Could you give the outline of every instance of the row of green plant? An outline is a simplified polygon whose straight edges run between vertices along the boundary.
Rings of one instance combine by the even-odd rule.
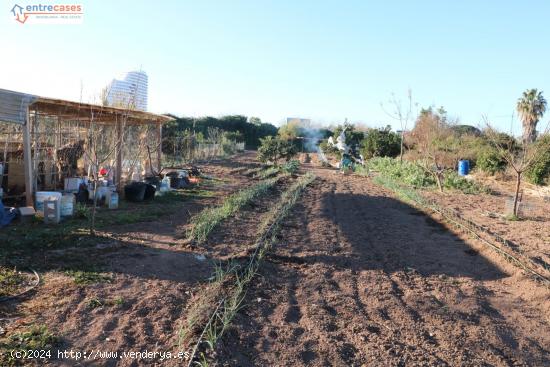
[[[261,179],[265,179],[273,177],[279,174],[280,172],[280,168],[275,166],[274,166],[263,169],[257,172],[257,173],[254,177]]]
[[[281,173],[292,175],[296,174],[300,167],[300,161],[293,159],[279,166],[270,166],[257,172],[255,177],[262,179],[266,179],[277,175]]]
[[[386,157],[371,158],[367,163],[367,171],[374,171],[378,172],[382,175],[409,186],[416,188],[432,188],[436,187],[436,180],[433,175],[420,164],[407,161],[400,161],[399,159]],[[473,181],[468,180],[460,176],[454,171],[446,170],[443,174],[443,178],[442,183],[444,188],[449,189],[454,189],[471,194],[485,192],[485,188]],[[363,173],[366,171],[361,169],[359,173]]]
[[[218,340],[222,337],[236,315],[243,305],[244,300],[248,286],[254,277],[266,253],[275,242],[283,221],[297,202],[305,188],[314,181],[315,176],[309,173],[301,177],[282,194],[280,199],[274,207],[263,216],[258,232],[258,238],[254,246],[255,251],[244,265],[230,264],[227,268],[217,267],[214,278],[215,284],[220,284],[225,280],[230,280],[229,290],[218,304],[214,311],[210,316],[201,335],[206,343],[207,350],[213,351]],[[201,350],[198,364],[202,366],[208,366],[208,358]],[[202,341],[198,341],[197,348]],[[194,319],[199,318],[195,315]]]
[[[211,231],[219,225],[223,221],[244,207],[265,194],[277,183],[278,177],[265,180],[245,189],[239,191],[226,198],[221,205],[208,208],[203,210],[191,218],[190,223],[191,226],[187,234],[187,238],[199,244],[204,243]]]

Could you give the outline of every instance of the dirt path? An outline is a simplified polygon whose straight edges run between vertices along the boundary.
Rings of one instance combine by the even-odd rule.
[[[333,171],[320,169],[315,172],[320,178],[307,192],[286,223],[280,242],[262,266],[261,274],[248,295],[247,306],[235,320],[235,328],[222,339],[217,352],[220,365],[247,366],[284,366],[297,365],[320,366],[456,365],[475,366],[541,366],[550,364],[550,310],[549,291],[535,284],[514,268],[477,243],[454,234],[424,214],[392,198],[388,192],[364,178],[337,176]]]

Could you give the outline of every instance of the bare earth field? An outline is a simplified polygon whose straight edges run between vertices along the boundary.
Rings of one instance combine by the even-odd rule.
[[[305,192],[285,222],[277,242],[265,259],[232,326],[217,344],[212,365],[228,366],[550,366],[550,290],[532,279],[481,243],[448,228],[433,218],[394,198],[393,194],[364,177],[339,175],[332,170],[305,165],[303,169],[313,171],[318,177]],[[54,250],[46,256],[51,262],[90,261],[100,264],[102,273],[110,276],[109,280],[86,285],[75,284],[72,278],[59,271],[46,272],[41,286],[26,299],[0,304],[0,325],[8,336],[32,324],[44,324],[61,338],[59,349],[128,351],[132,350],[165,351],[174,349],[179,328],[188,308],[208,282],[215,261],[225,262],[246,257],[256,236],[261,215],[269,210],[294,178],[286,177],[279,182],[271,194],[230,218],[213,231],[204,245],[196,246],[185,241],[183,235],[191,215],[258,180],[247,173],[258,166],[251,152],[235,159],[216,161],[203,167],[205,173],[225,180],[205,188],[211,195],[184,202],[177,212],[153,221],[114,226],[102,230],[110,239],[91,247]],[[538,220],[510,222],[484,216],[482,212],[496,210],[498,199],[488,195],[464,198],[454,195],[442,196],[441,204],[487,220],[485,224],[521,243],[535,256],[547,255],[547,212],[542,212]],[[65,360],[35,361],[34,365],[151,366],[183,365],[183,361],[101,359],[83,361]],[[521,237],[510,236],[521,228]]]
[[[524,201],[529,206],[520,220],[513,221],[506,218],[506,202],[511,199],[513,191],[513,185],[504,185],[491,182],[490,187],[496,192],[491,195],[486,194],[470,195],[457,192],[439,194],[432,191],[423,192],[424,196],[436,201],[441,206],[456,210],[464,217],[487,228],[506,239],[512,242],[513,250],[524,255],[538,266],[537,270],[550,277],[550,202],[545,202],[541,197],[532,194],[532,190],[525,190],[531,193],[524,195]]]
[[[541,366],[550,364],[550,302],[547,289],[540,287],[481,245],[456,235],[422,213],[392,198],[387,191],[372,184],[368,179],[350,176],[342,177],[329,170],[315,170],[320,179],[307,193],[289,220],[280,242],[269,257],[257,283],[249,295],[249,306],[238,318],[235,329],[220,345],[221,365],[246,366],[250,365],[373,366],[404,365]]]

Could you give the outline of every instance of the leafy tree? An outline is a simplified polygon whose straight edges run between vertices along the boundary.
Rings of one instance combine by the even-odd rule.
[[[294,144],[289,140],[285,140],[278,137],[267,136],[269,137],[262,138],[260,147],[258,149],[258,159],[262,162],[266,163],[271,162],[278,166],[279,160],[284,159],[288,161],[297,154],[297,150]]]
[[[281,139],[291,141],[293,141],[301,135],[299,126],[295,123],[288,123],[281,126],[278,131],[278,135]]]
[[[395,157],[399,155],[401,151],[401,139],[400,135],[391,131],[391,127],[389,125],[384,128],[378,129],[372,129],[368,131],[365,138],[362,142],[362,147],[361,152],[364,157],[369,159],[373,157]]]
[[[476,166],[481,170],[488,173],[493,174],[504,171],[507,165],[506,161],[502,158],[498,151],[493,147],[489,147],[481,152],[477,158],[476,162]]]
[[[456,125],[451,127],[452,130],[459,136],[468,135],[479,136],[481,135],[481,131],[477,128],[473,126],[469,125]]]
[[[550,178],[550,149],[546,149],[542,148],[541,158],[535,162],[526,172],[526,178],[532,183],[538,185],[543,185],[548,178]],[[540,137],[538,141],[534,144],[550,147],[550,135],[546,135]]]
[[[163,152],[170,154],[174,149],[174,141],[187,131],[192,136],[201,133],[207,137],[208,129],[214,127],[227,132],[238,132],[243,135],[243,140],[247,149],[256,149],[260,143],[260,138],[277,135],[277,129],[274,125],[267,123],[256,124],[248,122],[246,117],[241,115],[231,115],[218,118],[208,116],[199,118],[171,116],[176,119],[163,126]]]
[[[242,142],[244,141],[244,137],[242,133],[239,131],[226,131],[224,134],[225,139],[230,140],[228,141]]]
[[[261,123],[262,123],[260,118],[256,117],[250,117],[248,121],[250,123],[256,125],[261,125]]]
[[[347,118],[343,125],[338,125],[333,131],[333,138],[336,139],[341,133],[344,128],[346,129],[345,133],[346,139],[346,144],[351,147],[355,146],[359,146],[361,142],[364,138],[364,132],[360,131],[357,131],[354,125],[350,123],[348,123]]]
[[[539,92],[536,88],[524,91],[522,97],[517,100],[516,108],[522,121],[523,129],[523,143],[526,144],[533,143],[536,138],[536,127],[539,120],[544,114],[546,110],[547,102],[542,95],[542,91]]]

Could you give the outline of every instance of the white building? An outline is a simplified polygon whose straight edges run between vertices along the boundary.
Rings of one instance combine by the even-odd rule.
[[[107,87],[106,92],[105,99],[108,106],[134,109],[143,111],[147,111],[148,95],[148,78],[146,73],[142,71],[133,71],[125,73],[120,79],[113,79]]]
[[[286,123],[289,124],[296,124],[296,125],[301,127],[308,128],[311,126],[311,119],[300,118],[292,117],[287,117],[286,119]]]

